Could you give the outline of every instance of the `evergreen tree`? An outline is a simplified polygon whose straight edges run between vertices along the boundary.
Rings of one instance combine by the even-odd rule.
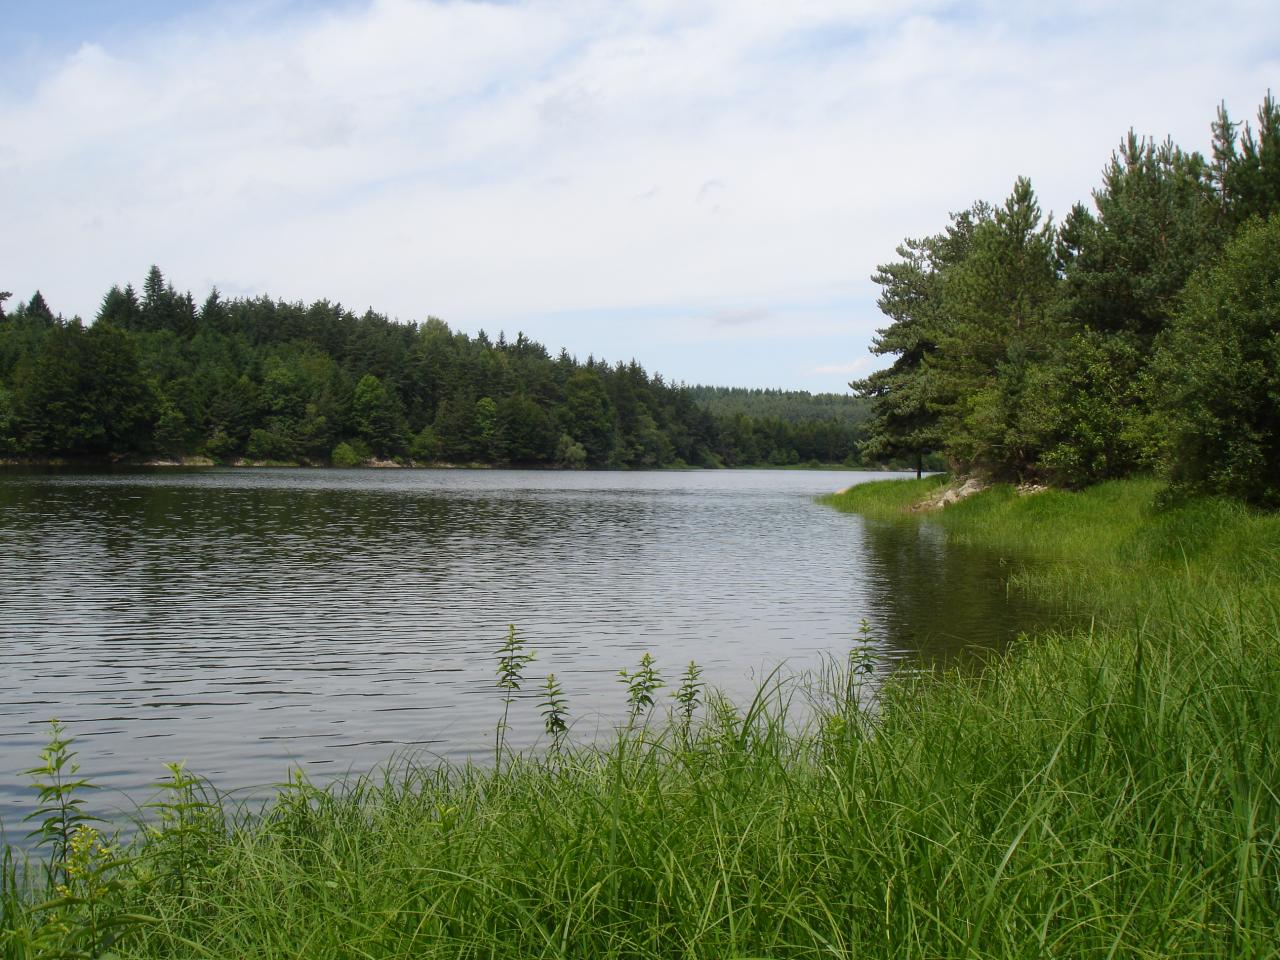
[[[228,312],[218,290],[215,286],[210,292],[199,311],[198,318],[199,326],[207,330],[220,333],[226,332],[228,327]]]
[[[1175,484],[1197,492],[1220,492],[1263,506],[1280,507],[1280,303],[1280,213],[1264,221],[1253,219],[1229,245],[1218,262],[1206,265],[1192,277],[1172,325],[1160,339],[1151,372],[1152,391],[1163,428],[1165,467]]]
[[[441,455],[449,461],[464,463],[474,461],[478,454],[479,440],[476,419],[476,406],[474,397],[462,387],[447,400],[441,402],[432,425],[432,430],[437,439]]]
[[[12,394],[0,383],[0,457],[13,456],[19,452],[19,444],[18,439],[20,431],[19,419],[16,405]]]
[[[352,404],[352,418],[358,437],[367,443],[372,452],[381,457],[393,456],[402,453],[407,446],[403,417],[395,400],[380,380],[372,374],[365,374],[355,386]]]
[[[103,299],[95,322],[111,324],[121,329],[137,329],[140,318],[140,307],[131,284],[122,289],[114,284]]]
[[[1036,400],[1031,389],[1052,339],[1048,310],[1055,294],[1055,236],[1051,221],[1044,219],[1029,179],[1019,177],[1008,200],[985,221],[976,225],[964,257],[948,271],[942,299],[944,322],[939,334],[939,352],[931,363],[936,383],[935,403],[947,436],[947,451],[963,468],[1006,478],[1021,478],[1034,473],[1038,457],[1033,420]]]
[[[26,305],[24,315],[27,320],[47,325],[54,325],[55,317],[45,300],[41,292],[37,290]]]
[[[1280,106],[1269,91],[1257,113],[1257,131],[1245,123],[1243,135],[1239,133],[1239,125],[1230,121],[1225,104],[1219,108],[1217,120],[1213,125],[1213,179],[1217,187],[1224,216],[1229,225],[1236,226],[1255,216],[1266,217],[1280,211]]]
[[[598,372],[589,366],[575,372],[565,384],[564,424],[567,433],[586,450],[587,461],[592,467],[607,463],[613,452],[616,430],[612,406]]]
[[[878,330],[870,350],[877,355],[895,355],[891,365],[849,385],[856,396],[872,400],[874,412],[867,437],[861,445],[862,455],[875,458],[913,457],[919,476],[924,455],[942,445],[943,435],[932,402],[931,384],[924,360],[936,350],[941,277],[932,257],[932,242],[909,239],[897,248],[899,262],[879,266],[872,279],[884,289],[876,304],[893,323]],[[738,421],[738,428],[743,431],[746,422]]]
[[[755,420],[744,453],[726,444],[728,414],[713,415],[684,388],[647,375],[638,363],[579,362],[562,350],[558,358],[520,333],[515,340],[468,336],[431,317],[422,324],[398,324],[370,310],[360,316],[322,299],[309,306],[260,298],[225,300],[214,289],[198,308],[190,293],[177,293],[155,266],[148,272],[140,299],[129,285],[107,291],[92,331],[56,320],[41,295],[7,313],[0,329],[0,388],[7,394],[5,448],[33,456],[107,457],[204,453],[221,461],[239,458],[323,462],[342,446],[344,458],[411,454],[418,462],[435,460],[647,466],[686,463],[756,462],[772,449],[785,459],[846,456],[857,430],[843,412],[839,434],[809,425],[809,418],[830,416],[816,401],[795,398],[785,416]]]
[[[1216,202],[1208,166],[1198,153],[1186,153],[1168,141],[1159,145],[1130,133],[1104,170],[1102,187],[1094,192],[1097,218],[1081,218],[1075,229],[1075,252],[1065,267],[1062,313],[1075,326],[1112,333],[1131,333],[1144,353],[1167,323],[1180,290],[1193,271],[1216,251],[1221,241]]]
[[[503,434],[507,441],[507,453],[512,462],[519,464],[532,464],[545,463],[553,458],[558,437],[553,421],[541,406],[521,390],[500,401],[498,412],[501,421]]]

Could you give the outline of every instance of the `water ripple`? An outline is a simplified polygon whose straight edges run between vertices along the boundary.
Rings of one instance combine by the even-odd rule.
[[[922,534],[880,530],[813,504],[811,496],[864,479],[858,474],[749,471],[569,474],[544,472],[217,470],[97,474],[0,472],[0,816],[10,842],[22,835],[33,792],[18,772],[34,764],[50,718],[61,718],[77,737],[84,772],[107,788],[118,810],[149,800],[165,761],[183,760],[226,790],[277,783],[291,763],[318,770],[317,778],[370,768],[399,750],[416,749],[459,761],[489,751],[501,698],[492,683],[497,647],[511,622],[538,654],[530,675],[558,674],[582,735],[606,728],[624,713],[617,671],[651,650],[669,678],[697,659],[712,682],[738,695],[779,660],[803,669],[828,652],[845,651],[861,617],[870,619],[885,650],[912,656],[1006,637],[1028,614],[1006,602],[997,574]],[[535,696],[525,695],[513,706],[511,740],[516,748],[534,743],[541,729]]]

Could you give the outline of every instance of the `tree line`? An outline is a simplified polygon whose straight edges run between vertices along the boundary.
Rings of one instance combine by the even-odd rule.
[[[1142,471],[1158,471],[1178,490],[1225,494],[1258,504],[1280,507],[1280,110],[1269,92],[1252,123],[1234,122],[1223,105],[1211,127],[1210,156],[1128,133],[1105,166],[1091,206],[1077,202],[1058,225],[1043,215],[1030,181],[1020,177],[1002,205],[980,201],[954,214],[935,235],[905,240],[872,277],[882,290],[877,304],[889,320],[873,343],[872,352],[893,357],[891,365],[851,384],[856,394],[873,402],[863,456],[916,457],[936,451],[962,472],[1009,480],[1041,480],[1073,488]]]
[[[356,464],[376,458],[406,461],[592,467],[730,466],[762,463],[855,462],[863,434],[848,423],[781,411],[714,411],[691,389],[649,374],[637,363],[581,362],[563,350],[556,356],[521,334],[513,340],[457,332],[438,319],[402,324],[370,310],[360,315],[325,299],[306,305],[260,297],[227,300],[214,289],[201,304],[175,288],[152,266],[139,293],[130,285],[110,288],[92,325],[56,316],[40,292],[6,311],[7,294],[0,295],[0,457],[111,459],[200,456],[219,461]]]
[[[866,435],[865,424],[871,413],[870,404],[865,400],[842,394],[773,389],[713,386],[697,384],[689,388],[696,402],[713,414],[730,447],[749,452],[750,458],[762,463],[789,464],[815,462],[861,465],[857,448]]]

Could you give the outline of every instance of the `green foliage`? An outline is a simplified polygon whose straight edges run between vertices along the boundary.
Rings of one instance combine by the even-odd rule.
[[[945,232],[922,240],[907,239],[896,251],[902,260],[879,266],[872,279],[883,288],[877,305],[893,322],[878,331],[871,348],[873,354],[896,356],[891,365],[849,385],[857,396],[871,401],[873,414],[859,448],[862,456],[871,459],[910,458],[920,472],[925,454],[944,447],[946,435],[942,421],[944,381],[938,376],[933,362],[948,324],[943,297],[949,272],[967,258],[976,228],[992,219],[990,206],[980,202],[967,211],[953,215]]]
[[[571,469],[581,469],[587,465],[587,454],[585,448],[568,434],[562,434],[557,444],[555,452],[555,462],[560,466]]]
[[[1129,133],[1107,165],[1091,209],[1075,204],[1058,229],[1042,215],[1028,181],[1021,177],[1000,209],[979,202],[940,234],[899,246],[900,261],[879,267],[880,307],[892,322],[878,333],[872,352],[894,355],[892,365],[850,385],[874,405],[862,453],[884,459],[940,449],[953,469],[1008,480],[1045,480],[1076,488],[1160,466],[1167,478],[1190,490],[1224,493],[1264,505],[1277,502],[1273,482],[1280,421],[1267,397],[1272,383],[1267,310],[1274,311],[1266,286],[1274,260],[1274,238],[1257,239],[1248,217],[1280,210],[1280,109],[1269,94],[1259,111],[1257,131],[1247,125],[1242,136],[1223,107],[1214,126],[1213,160]],[[1251,286],[1245,279],[1248,269],[1261,278]]]
[[[25,820],[37,820],[38,826],[28,837],[37,838],[37,846],[47,848],[51,867],[55,873],[64,875],[71,847],[71,838],[79,828],[97,819],[83,812],[84,798],[79,794],[97,787],[86,778],[80,777],[76,752],[70,749],[75,739],[65,735],[65,728],[57,719],[50,721],[50,738],[40,752],[41,764],[23,772],[32,778],[38,794],[38,806]]]
[[[678,688],[671,694],[676,702],[677,727],[682,738],[687,739],[692,729],[693,717],[702,701],[706,685],[702,678],[703,669],[691,660],[681,678]]]
[[[649,468],[692,463],[710,465],[758,463],[778,448],[788,458],[831,462],[849,457],[851,427],[809,404],[799,421],[770,417],[755,421],[711,414],[685,386],[672,386],[637,365],[550,356],[545,348],[520,335],[513,341],[455,333],[434,317],[421,324],[398,324],[371,311],[359,316],[321,299],[308,306],[260,298],[225,300],[214,289],[198,309],[190,293],[178,293],[154,267],[139,298],[128,284],[108,291],[92,328],[57,318],[39,293],[5,314],[0,326],[0,394],[11,411],[0,425],[0,456],[114,458],[206,454],[220,461],[249,460],[279,463],[326,463],[341,443],[372,456],[430,462]]]
[[[563,751],[568,730],[568,705],[563,691],[554,673],[549,673],[545,679],[543,687],[542,712],[545,731],[551,738],[550,750],[557,754]]]
[[[0,385],[0,457],[10,456],[18,453],[18,443],[17,439],[20,427],[15,403],[11,393]]]
[[[1225,105],[1220,108],[1214,126],[1213,173],[1227,220],[1234,225],[1242,224],[1252,217],[1266,218],[1280,212],[1280,105],[1269,91],[1257,113],[1257,128],[1245,123],[1242,135],[1238,125],[1230,120]]]
[[[1062,486],[1078,487],[1128,475],[1152,458],[1150,417],[1143,375],[1148,359],[1134,336],[1126,333],[1106,334],[1086,327],[1056,346],[1052,358],[1034,371],[1029,384],[1035,403],[1027,415],[1028,431],[1040,451],[1039,468],[1047,478]]]
[[[299,447],[295,440],[280,429],[269,429],[257,428],[251,431],[245,451],[247,457],[253,461],[285,463],[294,461],[299,453]]]
[[[352,445],[346,442],[341,442],[334,447],[330,459],[333,466],[348,468],[360,466],[364,459],[359,454]]]
[[[498,405],[491,397],[485,396],[476,401],[475,420],[477,432],[477,445],[481,457],[488,462],[504,462],[506,453],[506,445],[503,424],[500,418]]]
[[[104,455],[118,449],[137,449],[144,445],[155,418],[155,398],[150,385],[143,380],[135,345],[124,332],[106,325],[86,330],[77,320],[69,323],[53,322],[34,345],[34,352],[19,361],[13,377],[15,403],[24,429],[16,445],[24,452],[35,450],[58,456]]]
[[[1104,170],[1102,186],[1094,192],[1097,217],[1078,214],[1075,234],[1063,255],[1063,313],[1079,326],[1108,333],[1125,332],[1137,338],[1142,350],[1149,350],[1153,340],[1166,325],[1178,293],[1192,272],[1219,247],[1222,237],[1216,221],[1217,206],[1207,164],[1198,153],[1186,153],[1168,141],[1158,145],[1129,133]]]
[[[25,318],[50,326],[55,323],[55,317],[47,302],[40,291],[36,290],[25,307]]]
[[[1165,453],[1170,475],[1177,484],[1195,491],[1219,491],[1262,506],[1280,507],[1280,293],[1280,214],[1265,221],[1252,221],[1243,228],[1216,263],[1199,271],[1188,284],[1179,312],[1160,342],[1151,369],[1151,387],[1167,439]]]
[[[380,380],[372,374],[365,374],[355,386],[352,403],[352,420],[358,437],[367,443],[377,456],[391,456],[402,452],[406,445],[404,420],[396,401]]]
[[[574,373],[565,384],[565,404],[564,421],[566,432],[585,452],[587,465],[598,466],[608,462],[613,452],[616,429],[611,401],[599,375],[594,370],[584,369]]]
[[[166,396],[159,399],[157,416],[154,428],[154,443],[159,450],[166,453],[179,452],[187,446],[189,438],[188,422],[182,411]]]
[[[503,441],[507,458],[516,463],[537,464],[549,462],[554,457],[558,435],[552,418],[544,407],[524,392],[518,390],[498,403],[498,422],[495,432]]]
[[[900,517],[931,493],[949,481],[950,477],[944,473],[913,480],[891,480],[857,484],[839,493],[818,498],[820,502],[827,503],[849,512],[854,512],[879,519]]]
[[[932,365],[937,382],[934,407],[940,410],[949,453],[966,469],[1003,477],[1024,477],[1035,461],[1029,417],[1035,413],[1037,399],[1031,389],[1037,364],[1045,359],[1053,334],[1047,317],[1054,290],[1053,229],[1043,218],[1029,180],[1019,178],[1004,205],[974,228],[967,255],[947,272],[942,301],[947,318]]]
[[[650,652],[644,652],[641,657],[638,667],[635,671],[619,670],[619,680],[627,687],[628,725],[633,726],[640,717],[647,714],[654,703],[654,693],[664,685]]]
[[[419,462],[428,463],[436,460],[439,455],[441,446],[438,438],[430,425],[426,425],[414,436],[410,443],[409,452],[412,459]]]
[[[864,618],[860,621],[859,634],[849,651],[846,677],[845,688],[846,711],[860,710],[864,693],[875,673],[879,657],[872,643],[871,624]]]
[[[123,936],[148,921],[148,917],[128,912],[125,897],[136,889],[126,878],[130,863],[116,843],[109,843],[93,826],[81,822],[70,835],[61,880],[53,884],[52,896],[34,908],[38,921],[25,947],[36,957],[79,958],[102,958],[115,956],[112,949]]]
[[[204,781],[190,773],[182,762],[165,763],[169,775],[157,785],[163,790],[162,798],[147,805],[157,816],[157,823],[148,828],[147,863],[152,872],[146,882],[166,885],[169,891],[181,897],[189,893],[204,852],[221,837],[225,829],[224,811],[221,803]]]
[[[521,688],[524,678],[524,670],[535,658],[534,651],[526,651],[523,641],[519,639],[514,625],[509,625],[507,636],[499,650],[496,685],[503,693],[503,710],[495,732],[495,765],[500,767],[503,755],[508,725],[510,707]]]
[[[716,457],[729,465],[738,466],[774,462],[792,463],[815,461],[821,464],[859,462],[858,445],[864,438],[872,407],[868,401],[843,394],[704,386],[689,387],[694,402],[713,416],[720,438],[716,446]],[[649,455],[664,459],[665,453],[660,450]],[[652,434],[661,443],[661,434],[656,432]]]

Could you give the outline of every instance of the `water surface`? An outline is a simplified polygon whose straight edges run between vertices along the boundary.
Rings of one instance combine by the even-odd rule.
[[[18,838],[33,795],[20,771],[35,764],[49,718],[58,717],[77,738],[83,772],[105,788],[91,803],[120,810],[147,799],[165,761],[181,760],[225,790],[279,782],[293,764],[317,779],[370,769],[397,751],[413,750],[461,761],[490,751],[501,696],[492,683],[496,649],[511,623],[537,652],[530,685],[554,670],[567,693],[578,736],[591,737],[624,715],[624,693],[616,674],[649,650],[672,681],[691,658],[703,666],[711,683],[740,696],[779,661],[798,671],[848,647],[864,617],[886,662],[946,659],[969,647],[996,647],[1044,613],[1005,592],[1003,559],[949,544],[930,524],[868,522],[814,503],[813,496],[885,474],[789,471],[634,472],[217,470],[108,473],[0,471],[0,816],[11,842]],[[513,710],[511,740],[530,745],[541,730],[535,701]]]

